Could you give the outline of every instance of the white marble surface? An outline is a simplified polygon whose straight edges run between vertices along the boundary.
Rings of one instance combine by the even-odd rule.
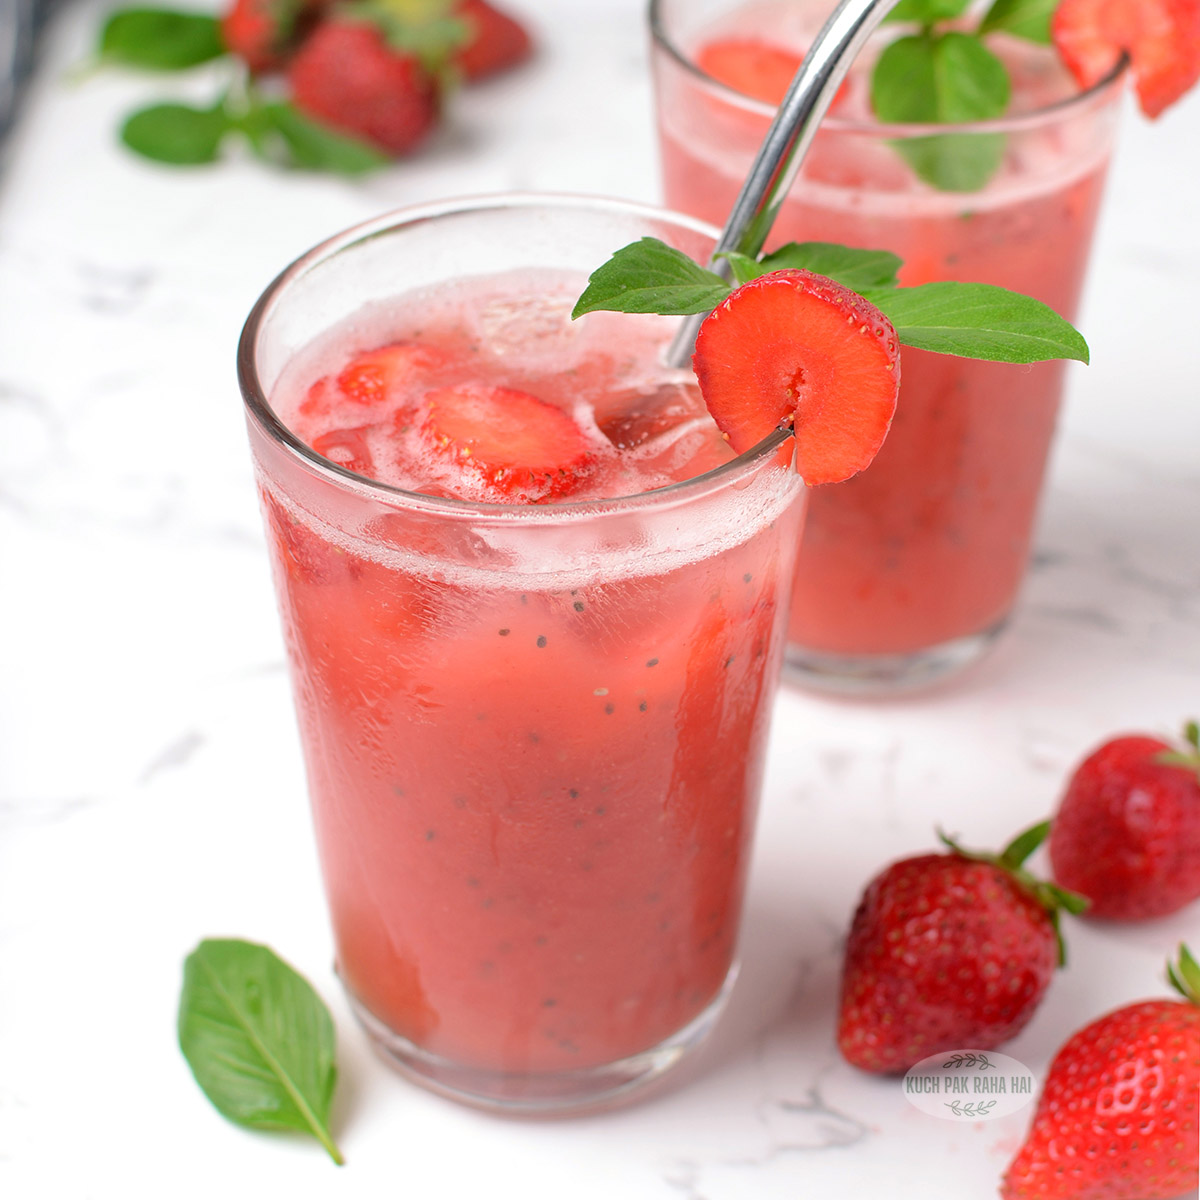
[[[1200,94],[1151,126],[1130,113],[1114,167],[1082,324],[1094,347],[1094,366],[1076,370],[1038,538],[1038,560],[1012,633],[978,671],[937,693],[888,704],[833,703],[787,693],[780,698],[745,930],[743,976],[716,1038],[657,1095],[618,1113],[565,1122],[510,1122],[460,1108],[408,1086],[369,1054],[336,989],[306,811],[296,738],[233,369],[235,337],[252,300],[281,265],[325,234],[386,208],[454,193],[536,188],[657,197],[641,0],[510,0],[536,24],[544,51],[534,67],[456,99],[452,123],[425,155],[364,183],[271,174],[249,161],[194,172],[157,169],[122,153],[112,136],[120,112],[175,85],[118,73],[71,79],[107,6],[84,0],[63,14],[0,178],[0,536],[4,635],[0,642],[0,1193],[15,1200],[282,1195],[698,1200],[825,1200],[845,1196],[989,1198],[1029,1114],[974,1126],[936,1121],[907,1106],[896,1083],[863,1077],[840,1062],[830,1040],[840,941],[861,883],[886,860],[930,846],[935,821],[984,846],[1051,810],[1068,767],[1104,734],[1129,727],[1168,731],[1200,708],[1200,368],[1193,290],[1200,275]],[[223,1121],[201,1096],[176,1048],[174,1024],[182,958],[208,934],[265,940],[311,977],[339,1023],[343,1077],[334,1124],[350,1165],[338,1171],[312,1142],[248,1134]],[[1130,928],[1071,927],[1072,963],[1011,1052],[1039,1072],[1068,1032],[1112,1005],[1161,992],[1160,962],[1184,934],[1200,942],[1200,907],[1170,919]]]

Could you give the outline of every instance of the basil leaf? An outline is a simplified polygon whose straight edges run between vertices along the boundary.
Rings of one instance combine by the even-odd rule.
[[[203,940],[186,960],[178,1020],[179,1045],[201,1089],[221,1114],[237,1124],[253,1128],[298,1130],[314,1134],[337,1164],[344,1161],[329,1132],[328,1120],[336,1077],[334,1028],[329,1013],[308,982],[265,946],[237,940]]]
[[[1060,0],[995,0],[979,26],[979,33],[1004,32],[1040,44],[1049,45],[1052,41],[1051,27],[1053,14]]]
[[[126,119],[120,132],[121,140],[131,149],[150,160],[176,165],[198,165],[212,162],[217,158],[223,138],[234,126],[221,105],[210,109],[197,109],[175,103],[162,103],[136,111]]]
[[[227,54],[218,20],[207,14],[150,8],[130,8],[117,11],[110,16],[101,31],[99,52],[102,59],[125,66],[164,71],[185,69]]]
[[[919,178],[945,192],[974,192],[983,188],[998,168],[1004,157],[1006,142],[1005,134],[945,134],[925,137],[894,139],[891,144]]]
[[[846,287],[859,292],[871,288],[893,287],[897,285],[897,274],[903,262],[900,257],[888,251],[852,248],[835,243],[817,242],[796,243],[792,242],[763,258],[761,272],[789,268],[805,269],[832,279]]]
[[[973,35],[954,32],[936,36],[924,34],[900,38],[888,45],[878,58],[871,80],[871,102],[877,116],[886,123],[960,123],[999,117],[1007,108],[1012,87],[1004,64]]]
[[[387,155],[364,141],[342,133],[309,118],[289,103],[279,102],[261,106],[261,117],[252,140],[259,144],[264,133],[272,131],[277,134],[286,148],[291,163],[305,169],[329,171],[349,176],[360,175],[390,164],[391,160]]]
[[[954,32],[936,36],[925,34],[897,39],[881,54],[872,77],[872,105],[881,120],[892,123],[957,124],[999,117],[1007,108],[1012,87],[1005,66],[974,36]],[[962,134],[899,139],[892,143],[919,178],[944,191],[972,191],[980,189],[998,168],[1004,153],[1003,134]]]
[[[962,123],[999,117],[1006,111],[1011,97],[1011,83],[1006,67],[976,36],[952,31],[935,40],[933,51],[937,93],[937,120],[947,123]]]
[[[1089,362],[1088,344],[1071,325],[1046,305],[1032,298],[994,285],[945,281],[908,288],[868,290],[865,296],[890,319],[902,344],[939,353],[993,361],[1027,363],[1062,358]]]
[[[973,0],[901,0],[885,19],[886,22],[908,22],[928,25],[940,20],[953,19],[964,13]]]
[[[572,319],[591,311],[604,310],[631,313],[656,313],[666,315],[684,315],[709,312],[730,293],[730,285],[723,278],[699,265],[685,254],[652,237],[644,237],[639,241],[623,247],[590,275],[588,284],[573,309]]]

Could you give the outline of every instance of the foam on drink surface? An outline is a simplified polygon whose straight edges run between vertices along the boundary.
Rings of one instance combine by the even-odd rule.
[[[465,279],[399,296],[385,305],[369,306],[298,356],[281,377],[271,401],[280,418],[298,437],[339,465],[401,489],[480,502],[512,502],[433,444],[423,420],[427,394],[437,389],[480,385],[524,391],[570,415],[587,440],[590,464],[560,501],[573,502],[644,493],[710,470],[733,457],[703,406],[692,371],[666,368],[659,361],[675,323],[661,317],[594,312],[572,322],[569,314],[585,282],[572,272],[541,270]],[[398,344],[415,348],[400,378],[368,403],[345,393],[337,377],[367,353]]]

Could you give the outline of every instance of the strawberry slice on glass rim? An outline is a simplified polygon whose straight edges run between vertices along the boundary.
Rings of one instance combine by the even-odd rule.
[[[810,486],[843,481],[868,466],[882,444],[894,415],[900,380],[900,344],[892,324],[874,305],[846,287],[807,270],[787,269],[767,273],[735,289],[704,320],[697,335],[692,363],[705,404],[734,451],[743,454],[784,423],[794,430],[796,469]]]
[[[1060,57],[1082,88],[1091,88],[1117,67],[1123,55],[1129,58],[1141,110],[1152,119],[1183,96],[1200,78],[1200,0],[1061,0],[1052,18],[1052,37]]]

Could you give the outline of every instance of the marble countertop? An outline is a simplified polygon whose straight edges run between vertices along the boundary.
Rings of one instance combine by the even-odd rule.
[[[121,113],[178,85],[119,72],[78,73],[107,6],[83,0],[61,13],[0,173],[0,537],[5,635],[0,641],[0,1193],[14,1199],[240,1196],[487,1196],[494,1200],[770,1200],[800,1196],[991,1197],[1030,1113],[976,1125],[937,1121],[908,1106],[896,1081],[864,1077],[840,1061],[831,1038],[841,940],[861,884],[887,860],[930,847],[937,822],[984,846],[1051,811],[1067,771],[1099,739],[1121,729],[1171,731],[1200,710],[1200,370],[1192,289],[1200,274],[1200,93],[1152,125],[1127,112],[1081,321],[1095,351],[1091,368],[1075,368],[1041,521],[1036,563],[1012,631],[977,670],[942,690],[890,703],[831,702],[785,691],[779,698],[745,927],[742,976],[716,1036],[655,1095],[611,1114],[561,1121],[510,1121],[470,1111],[409,1086],[373,1057],[342,1001],[333,973],[286,675],[233,370],[234,341],[253,299],[284,263],[330,232],[391,207],[452,194],[539,188],[658,198],[641,0],[511,0],[535,24],[544,52],[529,69],[456,97],[452,120],[426,153],[364,182],[272,173],[247,160],[199,170],[158,169],[121,151],[113,136]],[[339,1028],[342,1077],[334,1123],[349,1165],[337,1170],[313,1142],[247,1133],[222,1120],[197,1090],[174,1042],[182,959],[202,936],[264,940],[306,974],[330,1004]],[[1200,907],[1129,928],[1071,927],[1072,958],[1029,1028],[1005,1049],[1040,1073],[1069,1032],[1117,1003],[1162,993],[1161,961],[1185,934],[1200,941]]]

